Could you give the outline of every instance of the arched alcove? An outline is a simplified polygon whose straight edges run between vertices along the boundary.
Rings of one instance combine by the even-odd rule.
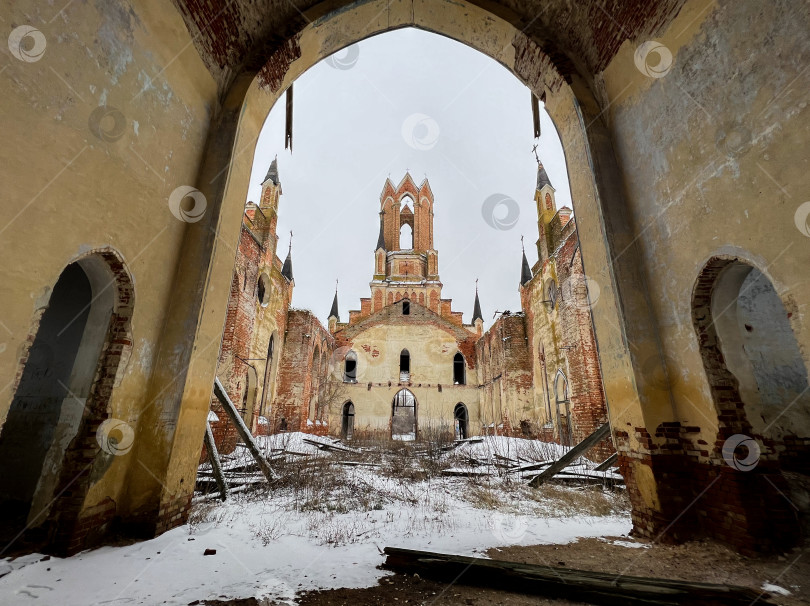
[[[130,323],[134,302],[132,279],[119,256],[111,250],[104,250],[82,257],[66,266],[54,284],[46,307],[37,313],[33,342],[24,355],[11,407],[0,434],[0,465],[6,470],[0,496],[6,521],[5,528],[13,532],[49,525],[50,548],[60,551],[77,538],[77,518],[93,477],[99,478],[110,465],[116,455],[125,456],[131,447],[134,430],[125,420],[115,420],[116,431],[99,430],[104,420],[110,417],[110,401],[114,387],[120,379],[119,368],[130,356],[132,345]],[[63,491],[70,484],[70,495]]]
[[[692,318],[698,339],[699,349],[715,410],[703,413],[717,415],[717,439],[710,454],[717,462],[716,488],[707,494],[697,509],[710,508],[718,501],[725,507],[734,506],[745,518],[748,533],[739,540],[757,540],[757,548],[782,550],[798,541],[796,510],[786,496],[792,492],[782,470],[796,470],[806,474],[810,437],[810,391],[807,371],[791,326],[791,318],[770,279],[750,262],[739,258],[713,257],[706,264],[697,279],[692,298]],[[681,457],[683,466],[696,465],[685,452]],[[702,486],[693,476],[693,491],[697,492]]]

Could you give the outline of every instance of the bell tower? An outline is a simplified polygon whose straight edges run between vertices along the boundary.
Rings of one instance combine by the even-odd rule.
[[[372,293],[371,311],[377,311],[383,307],[405,298],[423,305],[440,314],[442,285],[438,273],[438,254],[433,245],[434,196],[427,179],[417,186],[408,172],[396,187],[389,178],[385,182],[380,198],[380,231],[375,252],[374,278],[371,284]],[[412,235],[410,247],[402,248],[406,243],[400,239],[402,234],[409,229]]]

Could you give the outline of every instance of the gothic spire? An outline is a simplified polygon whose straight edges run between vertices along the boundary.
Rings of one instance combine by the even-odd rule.
[[[336,288],[332,306],[328,318],[335,317],[338,322],[340,321],[338,309],[338,300],[337,285],[336,281]]]
[[[261,184],[262,185],[270,179],[274,185],[279,185],[279,175],[277,161],[277,156],[271,163],[267,173]]]
[[[380,215],[380,228],[377,245],[375,251],[381,249],[385,250],[384,230],[383,217],[381,212]]]
[[[478,292],[478,288],[477,284],[478,280],[476,278],[476,291],[475,296],[474,309],[472,319],[473,324],[479,319],[483,320],[479,298]]]
[[[537,177],[536,190],[540,190],[546,185],[554,189],[550,182],[549,178],[542,164],[542,162],[538,162],[538,168]]]
[[[520,284],[521,286],[525,286],[533,277],[532,272],[528,263],[525,253],[525,248],[523,248],[522,236],[521,241],[523,250],[522,255],[522,262]]]
[[[290,232],[290,241],[288,250],[288,254],[284,262],[281,273],[289,281],[293,281],[293,275],[291,255],[291,250],[292,232]]]

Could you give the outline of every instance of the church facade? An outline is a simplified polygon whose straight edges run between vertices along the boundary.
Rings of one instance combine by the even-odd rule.
[[[469,324],[442,293],[438,254],[433,240],[434,195],[427,179],[418,184],[407,173],[397,185],[387,178],[379,198],[379,231],[374,254],[369,296],[341,322],[336,291],[326,327],[311,311],[289,309],[293,285],[291,250],[283,264],[275,254],[275,220],[281,188],[275,161],[264,181],[260,206],[249,203],[243,219],[243,241],[238,254],[218,374],[234,402],[241,402],[245,420],[255,433],[298,431],[353,439],[380,435],[407,442],[421,438],[461,439],[480,434],[510,435],[551,440],[571,446],[606,422],[607,415],[574,219],[567,208],[556,209],[554,190],[540,164],[535,195],[538,214],[538,262],[530,268],[524,251],[519,286],[523,312],[503,312],[485,333],[477,288]],[[228,419],[218,413],[213,432],[228,452],[234,437]],[[598,459],[613,451],[608,440],[590,453]],[[261,276],[268,276],[271,293],[263,289]]]

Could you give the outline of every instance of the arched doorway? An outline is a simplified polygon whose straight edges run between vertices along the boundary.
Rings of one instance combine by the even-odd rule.
[[[693,295],[693,322],[697,333],[701,356],[718,418],[718,434],[712,456],[723,464],[718,467],[717,484],[705,498],[707,508],[715,500],[738,507],[746,518],[746,536],[739,537],[741,542],[755,540],[760,550],[771,546],[782,549],[795,543],[799,535],[795,514],[784,497],[791,493],[782,471],[798,471],[806,474],[810,440],[810,393],[808,373],[791,326],[789,314],[770,280],[757,268],[741,259],[714,257],[706,264],[697,281]]]
[[[344,404],[342,414],[342,422],[341,435],[344,440],[352,440],[354,425],[354,417],[355,415],[353,402],[349,401]]]
[[[554,388],[555,392],[556,414],[559,440],[562,445],[572,445],[572,438],[569,395],[567,377],[559,368],[555,376]]]
[[[468,434],[468,413],[467,408],[464,403],[460,402],[455,406],[454,414],[455,440],[463,440],[469,437]]]
[[[414,395],[409,389],[401,389],[394,397],[392,404],[392,420],[391,425],[392,439],[403,441],[415,441],[417,433],[417,403]]]
[[[76,538],[77,520],[92,477],[99,477],[112,461],[113,455],[125,455],[131,447],[134,430],[122,419],[106,426],[117,431],[105,432],[101,425],[109,416],[108,409],[120,362],[131,354],[130,321],[134,299],[131,279],[122,262],[112,250],[85,256],[65,267],[53,288],[47,306],[40,313],[33,342],[25,355],[12,403],[0,437],[0,464],[4,481],[0,487],[0,500],[7,530],[14,533],[48,524],[54,528],[47,533],[54,548],[60,550]]]

